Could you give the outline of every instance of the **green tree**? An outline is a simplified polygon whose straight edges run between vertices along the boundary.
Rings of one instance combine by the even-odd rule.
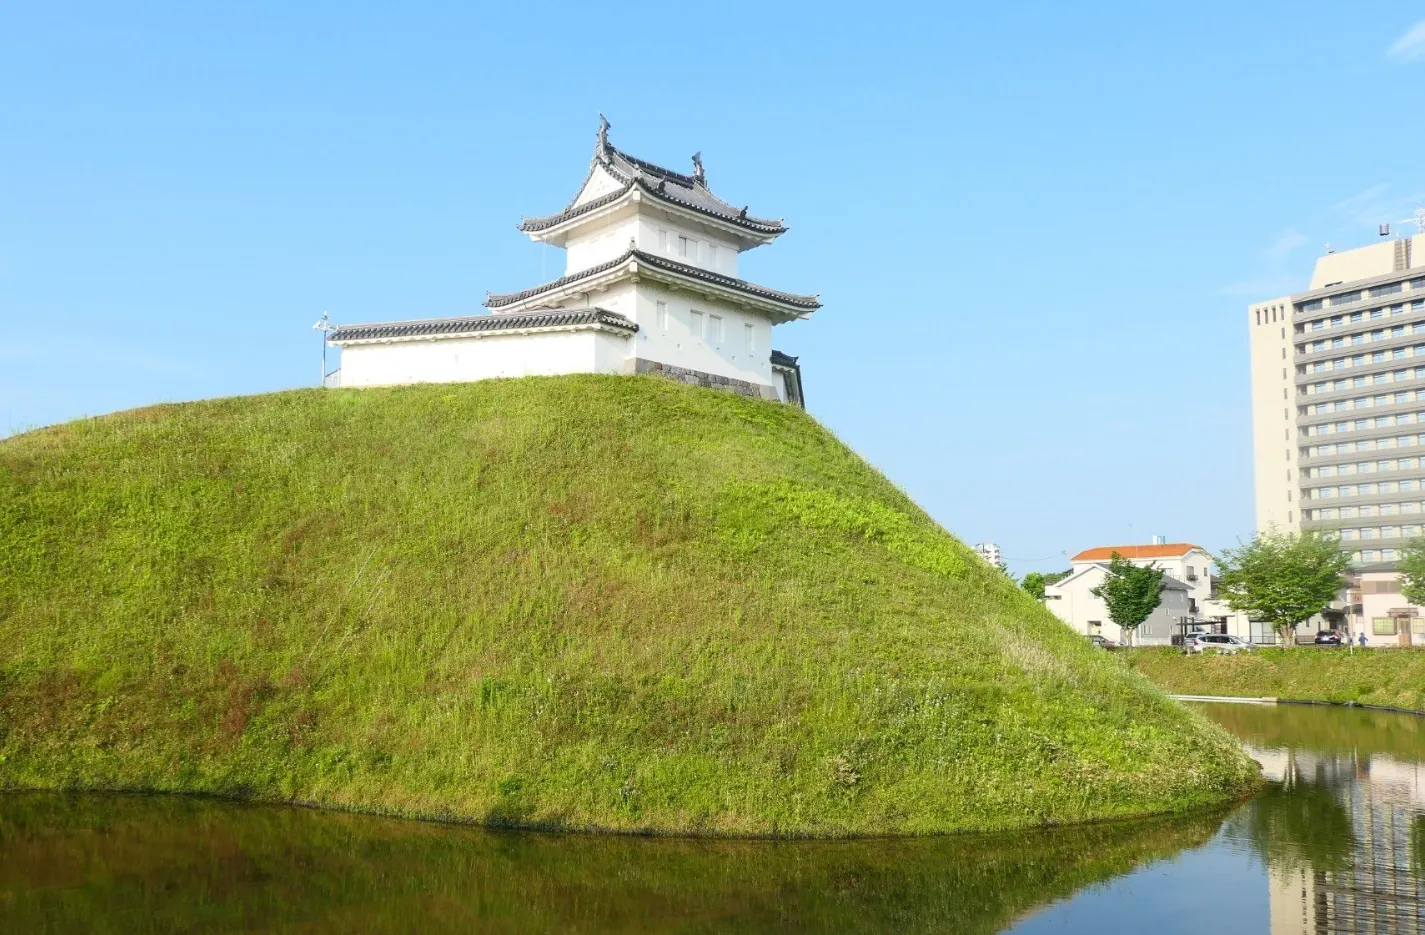
[[[1161,601],[1162,580],[1165,572],[1154,563],[1139,567],[1114,551],[1110,557],[1109,569],[1103,582],[1090,592],[1105,602],[1110,619],[1121,628],[1130,646],[1135,631],[1156,609]]]
[[[1071,574],[1071,569],[1065,571],[1052,573],[1028,572],[1021,581],[1021,587],[1038,600],[1043,600],[1045,596],[1045,588],[1062,580]]]
[[[1425,540],[1417,539],[1412,541],[1403,549],[1398,565],[1402,594],[1410,604],[1425,605]]]
[[[1333,539],[1312,532],[1297,534],[1268,530],[1257,534],[1251,541],[1234,549],[1226,549],[1215,559],[1222,573],[1219,579],[1219,591],[1234,611],[1247,613],[1249,618],[1270,623],[1286,646],[1293,645],[1296,627],[1324,610],[1342,589],[1349,558]]]

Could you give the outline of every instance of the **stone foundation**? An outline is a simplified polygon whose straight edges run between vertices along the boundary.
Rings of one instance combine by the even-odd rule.
[[[634,373],[656,375],[682,383],[701,386],[754,398],[779,399],[773,386],[744,381],[700,371],[679,367],[637,357],[634,361]]]

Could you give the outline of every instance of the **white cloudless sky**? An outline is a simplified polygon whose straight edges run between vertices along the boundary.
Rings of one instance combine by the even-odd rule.
[[[7,4],[0,28],[0,434],[148,403],[282,389],[316,382],[320,344],[310,326],[324,308],[339,322],[471,313],[487,291],[511,291],[559,274],[563,260],[515,231],[520,216],[557,211],[585,176],[599,111],[608,114],[616,146],[677,169],[701,149],[713,189],[730,201],[788,221],[790,234],[743,257],[748,279],[824,297],[815,319],[778,329],[777,347],[803,358],[810,411],[966,541],[997,540],[1015,571],[1059,568],[1076,549],[1167,536],[1217,549],[1252,531],[1246,303],[1303,288],[1323,243],[1354,247],[1425,202],[1425,22],[1396,4],[860,4],[54,3]]]

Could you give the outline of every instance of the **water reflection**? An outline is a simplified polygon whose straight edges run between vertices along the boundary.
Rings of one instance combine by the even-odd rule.
[[[184,799],[37,795],[0,795],[0,932],[298,932],[307,933],[878,932],[1033,933],[1122,932],[1301,935],[1342,932],[1417,935],[1425,929],[1425,718],[1339,709],[1213,705],[1201,709],[1241,737],[1265,768],[1269,787],[1224,820],[1213,815],[1006,836],[840,842],[696,841],[509,833],[321,812]]]
[[[1003,837],[837,842],[693,841],[506,833],[293,809],[235,805],[186,799],[34,796],[0,796],[0,929],[19,932],[556,932],[996,932],[1038,906],[1210,839],[1221,819],[1108,826]]]
[[[1378,712],[1310,708],[1213,705],[1207,713],[1242,737],[1264,768],[1270,787],[1227,823],[1226,838],[1249,841],[1267,863],[1272,935],[1375,932],[1414,935],[1425,931],[1425,881],[1421,830],[1425,807],[1425,719]]]

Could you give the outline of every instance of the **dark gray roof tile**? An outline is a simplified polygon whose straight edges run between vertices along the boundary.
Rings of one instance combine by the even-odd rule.
[[[605,309],[595,308],[568,310],[562,309],[500,314],[481,314],[472,316],[348,325],[337,326],[328,339],[337,344],[347,341],[433,336],[583,325],[599,325],[634,333],[639,327],[624,316]]]
[[[767,219],[750,216],[746,207],[738,208],[720,199],[709,190],[704,179],[675,172],[621,152],[610,144],[604,143],[596,152],[594,165],[603,166],[622,186],[607,194],[578,205],[572,203],[558,213],[544,217],[523,219],[520,227],[521,231],[532,232],[548,229],[616,201],[636,185],[653,197],[703,213],[759,233],[778,235],[788,230],[781,219]]]
[[[631,248],[623,254],[613,259],[544,284],[514,293],[504,294],[487,294],[485,305],[493,309],[511,305],[560,288],[618,267],[632,259],[687,278],[699,280],[810,311],[821,307],[818,297],[784,292],[636,249]]]

